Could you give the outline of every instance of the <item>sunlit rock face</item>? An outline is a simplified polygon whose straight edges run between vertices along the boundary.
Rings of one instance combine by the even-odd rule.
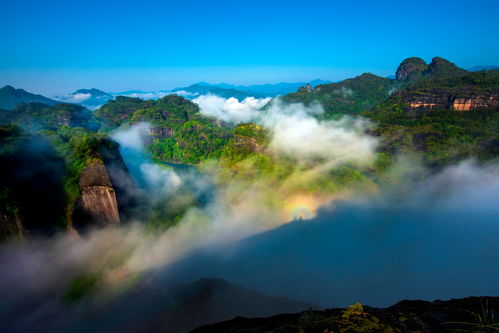
[[[120,223],[120,220],[117,201],[115,191],[105,167],[101,162],[96,161],[87,166],[82,173],[80,180],[81,196],[77,203],[77,209],[81,210],[81,212],[94,220],[104,224],[116,224]]]
[[[412,109],[430,110],[436,108],[441,108],[459,111],[486,110],[495,110],[499,109],[499,94],[492,92],[477,93],[470,90],[468,91],[464,90],[457,93],[454,93],[445,89],[421,89],[416,92],[409,93],[405,92],[398,93],[402,98],[403,102],[407,104]]]

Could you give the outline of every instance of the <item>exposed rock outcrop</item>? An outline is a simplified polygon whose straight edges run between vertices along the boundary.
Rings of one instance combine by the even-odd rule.
[[[106,169],[103,163],[99,161],[95,161],[86,167],[82,173],[80,179],[81,196],[77,204],[77,208],[82,210],[82,213],[88,215],[94,220],[104,224],[116,224],[120,223],[120,219],[116,194]]]
[[[424,60],[420,58],[416,57],[412,57],[404,60],[399,66],[396,72],[396,80],[406,80],[414,78],[418,76],[421,76],[422,72],[426,70],[428,66]]]
[[[305,86],[300,87],[298,91],[301,92],[310,92],[308,93],[312,92],[312,88],[310,83],[307,83],[309,84],[305,84],[307,85]]]
[[[249,137],[237,135],[234,138],[234,146],[239,149],[245,149],[252,152],[256,152],[263,153],[265,150],[265,146],[264,146],[259,142],[260,140],[256,137]]]
[[[463,90],[457,93],[444,89],[421,89],[416,92],[400,92],[396,94],[401,96],[404,103],[405,103],[412,109],[429,110],[437,108],[441,108],[459,111],[469,111],[481,109],[486,110],[499,110],[499,92],[481,92],[470,90]]]
[[[151,126],[148,131],[148,134],[153,137],[160,138],[169,138],[174,136],[174,130],[171,128],[167,127]]]

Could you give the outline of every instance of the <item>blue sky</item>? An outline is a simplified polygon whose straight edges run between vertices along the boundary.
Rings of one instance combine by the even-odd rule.
[[[368,71],[381,75],[392,74],[401,60],[410,56],[419,56],[428,61],[434,56],[442,56],[465,68],[477,65],[499,65],[499,0],[451,1],[275,1],[269,0],[233,1],[25,1],[0,1],[0,85],[9,84],[45,94],[67,93],[79,88],[95,87],[108,91],[135,89],[150,90],[167,89],[199,81],[239,83],[243,84],[285,81],[305,81],[317,78],[337,80]]]

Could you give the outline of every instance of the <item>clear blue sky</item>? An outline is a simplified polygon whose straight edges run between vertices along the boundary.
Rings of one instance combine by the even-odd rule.
[[[434,56],[442,56],[465,68],[477,65],[499,65],[499,0],[492,0],[344,1],[280,1],[264,0],[192,1],[188,0],[168,1],[49,1],[1,0],[0,8],[0,85],[9,84],[45,94],[67,93],[78,88],[94,87],[109,91],[133,89],[153,90],[170,88],[199,81],[239,83],[251,83],[312,80],[316,78],[336,80],[368,71],[383,75],[392,74],[401,60],[410,56],[419,56],[428,61]]]

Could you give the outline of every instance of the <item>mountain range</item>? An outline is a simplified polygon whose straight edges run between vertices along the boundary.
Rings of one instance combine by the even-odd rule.
[[[54,105],[60,102],[41,95],[35,94],[30,93],[22,89],[16,89],[9,85],[7,85],[0,89],[0,109],[4,109],[9,110],[13,109],[17,105],[23,103],[30,103],[34,102],[39,103],[43,103],[49,105]]]

